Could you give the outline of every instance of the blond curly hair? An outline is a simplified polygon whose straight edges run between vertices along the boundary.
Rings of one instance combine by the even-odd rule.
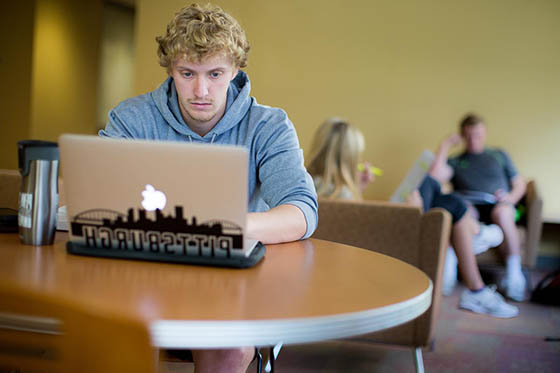
[[[203,7],[196,3],[181,9],[168,24],[166,34],[156,37],[158,48],[157,52],[159,60],[159,64],[170,72],[173,63],[178,59],[184,58],[190,61],[199,63],[208,58],[218,54],[223,53],[231,59],[235,67],[242,68],[247,66],[248,54],[250,47],[243,30],[236,20],[220,8],[209,4]]]

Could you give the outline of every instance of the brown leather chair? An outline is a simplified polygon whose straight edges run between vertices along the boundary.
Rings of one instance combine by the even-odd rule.
[[[527,190],[525,195],[521,201],[521,205],[525,206],[525,215],[520,220],[517,225],[521,240],[521,256],[523,266],[529,269],[534,269],[536,265],[537,255],[541,237],[543,221],[542,219],[543,201],[534,179],[527,182]],[[501,253],[503,248],[497,247],[477,255],[477,262],[482,267],[488,267],[503,266],[504,261]]]
[[[108,373],[124,372],[147,373],[156,372],[156,351],[151,347],[147,326],[139,320],[127,319],[119,315],[106,314],[75,304],[69,299],[58,298],[44,293],[17,289],[5,283],[0,283],[0,371],[27,372],[81,372],[85,373],[104,372]]]
[[[0,208],[9,208],[14,210],[18,210],[19,203],[18,199],[21,186],[21,177],[18,170],[0,169]]]
[[[423,215],[418,208],[386,202],[365,201],[319,200],[319,225],[313,237],[346,244],[378,252],[404,261],[424,271],[430,278],[433,283],[432,305],[424,314],[414,320],[399,326],[386,330],[352,338],[353,341],[382,343],[412,347],[417,371],[422,373],[423,367],[421,347],[429,346],[433,343],[435,325],[440,304],[444,255],[449,239],[451,220],[449,213],[441,209],[433,209]]]

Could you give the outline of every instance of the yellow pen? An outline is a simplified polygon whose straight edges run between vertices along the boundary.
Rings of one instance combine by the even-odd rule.
[[[369,171],[373,174],[377,176],[379,176],[383,175],[383,170],[374,166],[369,165]],[[358,169],[361,173],[362,172],[365,170],[365,164],[363,163],[359,163],[358,165]]]

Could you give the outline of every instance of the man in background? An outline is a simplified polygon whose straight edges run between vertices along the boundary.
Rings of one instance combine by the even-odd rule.
[[[505,247],[506,275],[501,284],[509,298],[521,302],[525,297],[526,280],[521,270],[520,239],[515,223],[515,205],[524,196],[526,189],[526,183],[524,179],[518,172],[507,153],[501,149],[489,147],[485,147],[487,128],[482,118],[474,114],[468,114],[460,121],[460,132],[464,146],[463,153],[449,159],[448,163],[454,173],[451,179],[454,190],[462,195],[471,202],[473,215],[481,221],[487,223],[496,223],[504,233]]]

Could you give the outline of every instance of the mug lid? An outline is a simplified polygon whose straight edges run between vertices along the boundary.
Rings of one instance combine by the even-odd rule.
[[[58,161],[59,157],[58,142],[39,140],[22,140],[18,142],[18,165],[22,176],[26,176],[29,171],[29,161],[34,160],[41,160]]]

